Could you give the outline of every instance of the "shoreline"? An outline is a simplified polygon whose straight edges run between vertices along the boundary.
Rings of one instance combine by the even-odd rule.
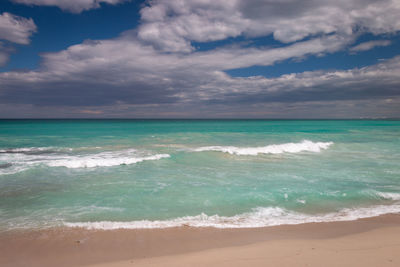
[[[363,258],[368,258],[368,253],[381,253],[383,257],[390,258],[382,265],[395,263],[400,264],[400,214],[389,214],[380,216],[350,221],[311,223],[292,225],[284,225],[256,228],[223,229],[211,228],[182,227],[158,229],[107,230],[88,230],[80,228],[71,228],[63,227],[40,230],[16,230],[0,233],[0,266],[80,266],[175,266],[181,263],[191,264],[196,263],[200,266],[221,266],[221,260],[229,261],[230,266],[243,266],[258,262],[260,265],[284,263],[279,261],[271,262],[267,255],[286,255],[280,260],[291,259],[295,256],[301,262],[301,254],[306,262],[311,263],[327,253],[315,255],[298,253],[300,248],[305,249],[311,246],[315,249],[328,246],[336,248],[334,256],[341,251],[341,245],[347,251],[349,264],[354,257],[364,251]],[[368,240],[374,243],[376,247],[385,248],[374,251],[362,250],[368,244]],[[248,261],[233,259],[244,256]],[[372,259],[381,259],[376,254]]]

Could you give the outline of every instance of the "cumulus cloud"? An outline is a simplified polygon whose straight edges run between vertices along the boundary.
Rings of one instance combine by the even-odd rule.
[[[12,43],[21,44],[26,45],[30,43],[30,36],[38,29],[32,19],[28,19],[5,12],[0,15],[0,67],[6,64],[9,58],[9,56],[15,49],[11,46],[4,43],[4,41]]]
[[[9,41],[14,43],[21,44],[25,44],[25,45],[30,43],[30,37],[37,29],[35,24],[32,19],[28,19],[5,12],[0,15],[0,39]]]
[[[233,47],[194,53],[186,55],[161,53],[150,45],[144,45],[139,41],[123,36],[118,39],[98,41],[88,41],[82,44],[72,46],[62,52],[43,54],[43,61],[39,70],[26,72],[9,72],[0,74],[0,88],[4,101],[28,102],[38,104],[63,104],[74,105],[115,103],[119,101],[140,104],[158,104],[185,101],[189,101],[191,97],[202,100],[208,99],[217,93],[225,91],[229,88],[235,88],[234,84],[217,85],[225,75],[223,71],[232,68],[241,68],[256,65],[270,65],[289,58],[300,58],[305,56],[337,51],[342,48],[343,40],[334,36],[323,37],[305,41],[278,48],[247,48]],[[217,81],[212,86],[209,81]],[[88,97],[81,97],[84,93]]]
[[[362,43],[357,45],[350,48],[349,50],[354,53],[370,50],[376,47],[383,46],[387,46],[391,45],[392,42],[389,40],[376,40],[372,41],[364,42]]]
[[[114,39],[93,41],[89,40],[55,53],[42,54],[42,63],[39,69],[21,72],[16,71],[0,73],[0,109],[12,106],[14,114],[36,110],[56,110],[60,113],[80,117],[84,110],[86,115],[137,116],[143,117],[161,113],[165,116],[176,117],[180,114],[237,117],[241,111],[248,116],[267,116],[281,110],[287,114],[306,114],[310,109],[319,107],[325,111],[319,114],[331,114],[335,105],[341,107],[350,115],[352,110],[359,110],[353,114],[364,114],[368,109],[377,111],[379,105],[387,104],[380,114],[400,114],[396,104],[400,102],[400,56],[369,67],[335,71],[317,71],[288,74],[275,78],[257,77],[231,77],[225,71],[230,69],[273,65],[288,59],[302,59],[310,55],[319,56],[347,49],[361,33],[369,32],[373,34],[390,33],[400,29],[398,19],[393,14],[400,14],[398,1],[385,0],[359,0],[330,2],[307,0],[301,2],[289,0],[239,1],[200,0],[188,1],[150,1],[141,11],[142,23],[136,31],[129,31]],[[202,42],[213,41],[242,35],[250,37],[271,35],[282,43],[278,46],[272,47],[242,46],[225,46],[205,51],[196,51],[192,46],[193,41]]]
[[[138,35],[140,39],[147,42],[164,51],[173,52],[187,52],[194,51],[191,41],[202,42],[221,40],[228,38],[240,36],[255,37],[273,34],[274,38],[280,42],[287,43],[298,41],[308,37],[320,34],[335,34],[347,36],[367,32],[375,34],[400,31],[400,22],[397,17],[400,12],[400,2],[395,0],[340,0],[336,1],[318,0],[306,0],[302,1],[290,0],[281,1],[277,0],[234,0],[230,1],[218,0],[193,0],[189,1],[173,0],[153,0],[151,4],[141,10],[142,24],[139,29]]]
[[[333,44],[332,40],[314,39],[293,44],[283,48],[263,49],[247,48],[234,48],[220,49],[216,51],[198,52],[189,55],[161,53],[149,45],[145,46],[139,42],[123,38],[93,42],[72,46],[62,52],[45,54],[41,70],[25,72],[8,72],[0,74],[0,94],[2,103],[66,106],[80,106],[129,105],[144,106],[152,105],[153,109],[161,110],[168,105],[180,104],[196,106],[204,105],[232,107],[245,104],[251,105],[267,103],[291,103],[308,101],[359,100],[371,98],[378,99],[398,97],[400,84],[400,56],[370,67],[345,71],[333,71],[329,72],[319,71],[290,74],[275,78],[256,77],[237,78],[227,75],[223,70],[233,66],[242,67],[258,64],[273,64],[277,61],[310,53],[318,53],[326,50],[326,45],[321,45],[324,41]],[[333,45],[332,50],[340,49]]]
[[[400,56],[394,58],[375,65],[362,68],[358,68],[342,71],[317,71],[289,74],[274,78],[255,77],[249,78],[233,78],[226,75],[225,79],[227,83],[235,83],[237,89],[226,93],[222,97],[213,98],[213,102],[223,101],[225,103],[229,102],[252,103],[279,102],[326,101],[343,100],[380,99],[395,97],[400,97],[400,79],[397,77],[400,72]],[[252,88],[245,91],[240,89],[244,88]]]
[[[101,3],[111,4],[114,5],[128,0],[11,0],[16,3],[31,5],[46,6],[56,6],[63,10],[65,10],[74,13],[79,13],[86,10],[92,9],[99,8]]]

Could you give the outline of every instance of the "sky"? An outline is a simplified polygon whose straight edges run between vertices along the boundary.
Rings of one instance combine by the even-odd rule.
[[[0,0],[0,118],[295,118],[400,118],[400,0],[158,0],[141,1],[133,0]]]

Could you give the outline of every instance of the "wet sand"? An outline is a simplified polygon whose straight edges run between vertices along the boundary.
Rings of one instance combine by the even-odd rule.
[[[131,266],[295,266],[400,266],[400,213],[347,222],[317,223],[246,229],[225,229],[184,227],[164,229],[119,230],[106,231],[102,230],[89,230],[73,228],[56,228],[32,231],[11,231],[0,233],[0,266],[112,266],[116,267]]]

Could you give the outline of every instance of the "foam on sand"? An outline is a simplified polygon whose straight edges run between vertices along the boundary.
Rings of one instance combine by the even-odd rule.
[[[312,215],[290,211],[277,207],[255,208],[250,212],[232,216],[207,215],[203,213],[196,216],[189,216],[181,217],[169,220],[154,220],[156,221],[145,220],[125,222],[102,221],[96,222],[65,222],[64,225],[70,227],[76,227],[90,229],[115,230],[116,229],[141,229],[162,228],[179,227],[183,226],[198,227],[231,228],[252,228],[282,225],[298,224],[316,222],[348,221],[371,217],[379,216],[385,214],[400,212],[400,203],[393,205],[379,205],[370,207],[358,208],[348,208],[340,210],[336,212]]]

